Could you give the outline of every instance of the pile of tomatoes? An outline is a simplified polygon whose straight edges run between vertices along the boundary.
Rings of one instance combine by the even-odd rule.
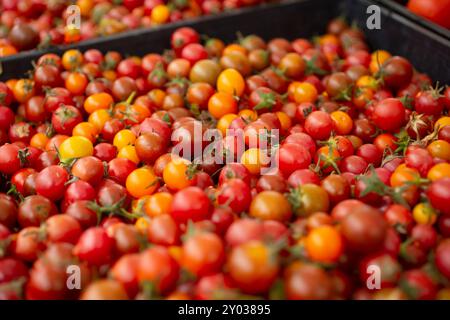
[[[265,0],[121,0],[117,1],[107,0],[79,0],[75,1],[61,0],[46,1],[42,0],[0,0],[0,57],[9,56],[21,51],[37,48],[46,48],[50,46],[75,43],[96,37],[110,35],[139,28],[150,27],[211,14],[217,14],[223,11],[248,6],[252,6],[269,1]],[[74,22],[81,20],[80,28],[75,27]],[[73,10],[73,5],[77,6],[77,10]],[[82,19],[75,19],[78,14]]]
[[[337,19],[330,22],[326,34],[311,40],[275,38],[269,41],[250,34],[229,45],[214,37],[202,43],[198,32],[186,27],[175,30],[171,38],[171,51],[124,58],[116,52],[67,50],[62,56],[44,54],[27,77],[0,83],[0,299],[229,299],[248,298],[283,299],[448,299],[450,295],[450,123],[450,88],[434,86],[428,76],[415,70],[408,60],[381,50],[370,52],[362,32]],[[217,130],[223,138],[213,142],[220,157],[232,157],[225,165],[215,157],[174,156],[173,151],[182,144],[206,150],[210,146],[195,131]],[[243,154],[237,154],[238,137],[229,134],[231,128],[243,131]],[[274,157],[276,166],[268,169],[264,157]]]

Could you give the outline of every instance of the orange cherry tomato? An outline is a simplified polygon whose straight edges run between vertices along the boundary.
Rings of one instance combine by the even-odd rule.
[[[334,227],[329,225],[324,225],[316,228],[310,231],[305,240],[305,247],[309,257],[313,260],[318,262],[325,263],[331,263],[335,262],[342,256],[343,252],[343,242],[342,237],[338,230]]]
[[[73,72],[68,75],[68,76],[65,81],[65,86],[72,94],[77,95],[82,95],[84,92],[88,83],[88,80],[85,74],[80,72]]]

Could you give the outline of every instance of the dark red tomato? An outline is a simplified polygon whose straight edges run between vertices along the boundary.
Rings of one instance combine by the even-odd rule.
[[[444,104],[442,103],[441,96],[436,90],[432,89],[433,90],[422,91],[418,93],[415,97],[414,101],[414,105],[416,112],[428,115],[439,116],[442,112],[444,108]]]
[[[442,178],[431,183],[427,191],[427,195],[430,202],[433,207],[441,212],[446,215],[450,215],[450,206],[448,205],[450,200],[450,178]]]
[[[130,160],[125,158],[115,158],[108,163],[108,176],[113,180],[121,184],[121,185],[125,185],[126,179],[131,172],[137,168],[136,164]]]
[[[36,180],[36,192],[41,195],[53,201],[61,199],[64,195],[65,189],[65,185],[69,179],[69,175],[65,169],[60,166],[54,165],[44,169],[37,175]]]
[[[225,207],[216,207],[213,212],[211,216],[211,222],[214,224],[215,228],[215,232],[222,236],[223,236],[235,219],[236,217],[234,213],[229,208]]]
[[[310,183],[318,185],[320,184],[320,179],[318,175],[312,171],[308,169],[301,169],[293,172],[288,178],[288,183],[290,187],[295,188],[301,185],[306,184],[310,184]]]
[[[305,121],[305,129],[308,134],[314,139],[319,140],[325,140],[329,138],[333,129],[333,123],[331,118],[329,114],[325,112],[321,111],[314,111],[308,115]]]
[[[226,181],[231,179],[238,178],[245,182],[248,185],[250,185],[251,176],[248,170],[243,164],[239,163],[229,163],[224,166],[220,172],[219,179],[219,185],[223,184]]]
[[[328,193],[329,199],[332,204],[337,204],[349,198],[351,193],[350,185],[345,178],[340,175],[332,174],[324,178],[320,183],[322,188]]]
[[[376,167],[378,167],[381,163],[383,155],[382,153],[375,145],[371,144],[362,144],[356,151],[356,155],[364,159],[367,163],[371,163],[372,164]]]
[[[35,163],[34,168],[38,171],[40,171],[47,167],[59,164],[59,159],[58,155],[56,151],[46,151],[41,153]]]
[[[59,69],[55,66],[50,64],[45,64],[37,67],[34,72],[34,80],[36,85],[41,88],[46,87],[53,87],[51,88],[57,87],[61,85],[62,81]]]
[[[31,168],[23,168],[25,169],[21,169],[17,172],[11,177],[11,183],[16,187],[17,191],[21,193],[22,195],[26,194],[25,189],[25,182],[29,175],[36,173],[36,170],[35,170]]]
[[[101,135],[103,139],[104,139],[108,142],[112,143],[115,135],[118,132],[124,128],[124,124],[120,120],[113,118],[114,119],[107,120],[104,125],[101,131]]]
[[[0,172],[7,174],[13,174],[20,170],[21,166],[21,161],[19,157],[19,153],[20,147],[15,144],[5,144],[0,147],[0,153],[2,156],[0,159]]]
[[[448,279],[450,279],[450,241],[449,239],[445,239],[437,246],[435,254],[435,262],[436,266],[442,275],[443,275]]]
[[[28,144],[31,138],[36,132],[35,128],[29,123],[23,122],[19,122],[12,125],[9,130],[9,138],[11,142],[22,142]]]
[[[18,211],[18,219],[19,223],[23,228],[26,227],[35,226],[37,227],[51,216],[57,214],[57,209],[55,205],[48,199],[40,195],[33,195],[26,198],[20,205]]]
[[[369,143],[373,141],[373,137],[376,133],[376,129],[374,125],[368,119],[364,118],[362,119],[358,119],[354,121],[353,134],[362,139],[364,142]]]
[[[77,242],[82,233],[82,230],[80,224],[76,219],[71,216],[67,214],[62,214],[58,215],[55,215],[49,218],[45,223],[45,228],[48,241],[55,243],[62,242],[74,244]]]
[[[4,82],[0,82],[0,104],[4,105],[5,106],[9,106],[13,100],[13,94],[11,90],[9,88]]]
[[[281,175],[277,174],[265,174],[260,177],[257,182],[256,186],[256,190],[259,192],[266,190],[267,191],[275,191],[280,192],[282,193],[287,191],[288,186],[286,181]]]
[[[94,226],[97,224],[98,220],[96,212],[90,208],[90,201],[76,201],[69,205],[66,210],[66,214],[71,216],[77,220],[81,224],[82,229],[86,229]]]
[[[372,118],[375,124],[380,128],[387,131],[394,132],[399,129],[402,125],[405,119],[405,108],[400,100],[393,98],[389,98],[379,102],[375,105],[373,113]]]
[[[70,184],[67,188],[65,192],[64,198],[64,202],[65,208],[72,203],[76,201],[83,200],[94,200],[96,197],[96,192],[94,188],[87,182],[82,180],[78,180]]]
[[[409,61],[404,58],[397,56],[393,56],[385,61],[381,67],[381,72],[384,83],[390,88],[395,89],[399,89],[409,84],[412,78],[413,74],[413,68]]]
[[[230,207],[235,213],[239,213],[247,211],[250,205],[251,201],[251,194],[250,187],[245,182],[240,179],[229,179],[219,186],[217,190],[217,203],[220,205],[224,205]]]
[[[64,135],[71,135],[74,127],[78,124],[84,120],[81,113],[76,107],[69,105],[62,105],[56,109],[52,114],[52,118],[51,120],[53,129],[58,133]]]
[[[107,229],[108,234],[115,240],[115,253],[120,256],[126,254],[138,252],[140,247],[142,243],[140,242],[141,238],[139,233],[137,229],[134,225],[121,222],[119,222],[106,227],[104,224],[103,227]]]
[[[223,243],[220,237],[214,233],[208,232],[199,232],[189,237],[184,243],[182,247],[181,262],[182,266],[188,270],[191,273],[199,277],[214,274],[220,270],[225,259],[225,252]]]
[[[112,160],[116,157],[117,153],[117,149],[113,144],[103,142],[98,144],[94,147],[94,156],[102,161],[108,162]]]
[[[331,279],[323,269],[317,266],[310,264],[297,264],[295,263],[287,268],[284,278],[284,289],[287,299],[292,300],[323,300],[330,299],[333,292],[333,288]]]
[[[173,48],[177,55],[181,55],[180,54],[183,48],[189,44],[196,43],[200,42],[200,37],[198,33],[193,29],[189,27],[184,27],[176,30],[172,33],[171,40],[171,44],[172,50]]]
[[[432,226],[424,224],[418,224],[413,227],[413,228],[411,232],[411,237],[413,240],[418,242],[425,250],[429,250],[435,247],[435,246],[437,242],[437,232]]]
[[[266,87],[259,87],[252,92],[249,97],[249,105],[252,109],[261,113],[269,111],[271,112],[279,110],[281,107],[281,101],[279,95],[271,89]]]
[[[141,69],[140,65],[137,64],[134,59],[128,58],[129,59],[125,59],[120,62],[119,63],[116,70],[117,70],[118,76],[121,77],[126,76],[131,78],[136,79],[141,75]]]
[[[291,143],[298,144],[306,148],[309,152],[312,157],[315,154],[316,150],[316,146],[314,141],[312,137],[307,134],[302,132],[295,132],[297,133],[293,133],[286,137],[286,138],[283,143]]]
[[[366,284],[368,279],[373,273],[373,266],[378,267],[381,272],[380,275],[380,284],[381,288],[385,288],[394,287],[397,283],[401,275],[402,267],[398,261],[392,256],[386,253],[378,253],[367,256],[363,259],[360,264],[359,270],[361,281]]]
[[[1,193],[0,194],[0,223],[9,229],[14,227],[16,223],[18,210],[17,211],[17,206],[13,198],[5,194]]]
[[[45,108],[48,113],[52,113],[62,105],[71,105],[73,104],[72,95],[67,89],[59,87],[54,87],[56,88],[52,88],[46,92],[45,99]]]
[[[15,121],[15,116],[13,111],[9,108],[5,106],[0,105],[0,127],[3,129],[9,129],[9,128]]]
[[[187,60],[191,63],[192,66],[197,62],[201,60],[209,58],[208,57],[208,53],[206,49],[200,44],[196,43],[191,43],[184,46],[184,47],[181,52],[181,57]]]
[[[298,144],[292,143],[284,143],[277,151],[275,157],[276,164],[277,164],[279,169],[285,176],[289,176],[291,174],[295,171],[300,169],[304,169],[308,168],[311,163],[312,157],[308,150],[304,147]]]
[[[103,180],[98,187],[97,197],[97,201],[99,205],[105,207],[112,206],[120,202],[121,202],[123,207],[125,207],[128,205],[130,200],[128,196],[127,190],[121,185],[111,180]]]
[[[410,211],[404,207],[398,204],[391,204],[387,209],[384,214],[385,219],[390,226],[394,228],[401,233],[409,233],[414,225],[414,221],[412,215]]]
[[[13,258],[5,258],[0,260],[0,286],[3,288],[0,292],[0,300],[17,300],[23,298],[21,294],[23,285],[28,278],[28,269],[25,264],[21,261],[17,259]]]
[[[177,192],[174,196],[171,206],[170,213],[173,218],[179,223],[185,223],[191,220],[195,222],[209,218],[212,212],[210,200],[203,190],[197,187],[188,187]]]
[[[417,169],[422,177],[426,177],[428,172],[434,164],[432,157],[426,149],[417,148],[411,151],[408,147],[405,158],[405,164],[410,168]]]
[[[387,225],[379,211],[370,206],[364,204],[355,206],[352,211],[345,216],[342,221],[341,228],[342,234],[350,250],[358,252],[370,252],[379,248],[383,243],[386,233]]]
[[[140,124],[139,129],[139,134],[151,133],[155,133],[162,137],[164,142],[165,141],[169,142],[171,138],[171,130],[168,124],[165,122],[158,119],[152,118],[147,118]]]
[[[301,123],[303,123],[309,114],[313,112],[313,111],[317,111],[318,109],[316,105],[310,102],[301,102],[296,108],[295,114],[295,118]]]
[[[403,273],[399,283],[400,283],[400,287],[406,294],[410,299],[425,300],[434,299],[436,295],[437,288],[432,279],[423,270],[417,269],[413,269],[407,271]]]
[[[109,236],[104,228],[98,227],[93,227],[88,229],[82,234],[74,248],[73,253],[80,259],[87,262],[89,264],[95,266],[100,266],[108,264],[112,261],[113,257],[113,253],[115,245],[114,239]]]
[[[352,156],[345,157],[341,162],[339,166],[340,170],[343,172],[350,172],[356,174],[363,174],[366,170],[368,166],[368,164],[365,159],[359,156],[351,155]]]

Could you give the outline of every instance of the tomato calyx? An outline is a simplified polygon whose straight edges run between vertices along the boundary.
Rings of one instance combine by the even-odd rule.
[[[122,207],[127,197],[122,197],[118,202],[112,205],[108,206],[100,206],[96,201],[90,201],[87,206],[87,208],[95,212],[97,216],[97,225],[101,222],[103,215],[116,215],[125,218],[129,220],[133,220],[142,217],[142,214],[131,213],[127,211]]]
[[[141,290],[140,291],[144,300],[151,300],[161,298],[160,294],[158,292],[157,285],[153,282],[155,281],[143,280],[145,281],[141,281],[139,285]]]
[[[295,213],[300,213],[300,215],[302,215],[301,210],[303,205],[301,199],[302,194],[301,187],[300,185],[299,187],[295,188],[291,188],[287,194],[286,194],[288,202],[291,204],[292,208]]]
[[[20,201],[18,202],[23,202],[25,198],[18,190],[16,186],[16,185],[11,183],[10,186],[10,187],[7,192],[7,195],[11,195],[12,196],[16,199]]]
[[[363,197],[373,192],[374,193],[381,196],[388,195],[394,202],[402,205],[409,209],[409,205],[402,195],[402,192],[411,186],[408,183],[403,186],[398,188],[393,188],[388,186],[382,182],[374,168],[373,165],[370,165],[370,174],[360,175],[355,178],[364,183],[365,187],[361,192],[360,196]]]
[[[398,138],[397,139],[394,143],[398,146],[397,147],[394,151],[394,153],[401,154],[405,155],[408,148],[411,144],[411,138],[408,134],[406,130],[402,130],[398,133],[394,135]]]
[[[327,74],[328,73],[326,70],[319,68],[321,67],[316,66],[315,62],[317,61],[318,57],[317,53],[316,56],[315,54],[311,59],[307,60],[306,59],[306,64],[305,75],[311,75],[313,74],[322,76]]]
[[[268,109],[270,112],[276,103],[276,94],[273,92],[263,93],[265,92],[259,92],[258,94],[261,100],[257,105],[255,105],[253,109],[256,110]]]
[[[18,278],[5,283],[1,283],[0,286],[0,292],[11,292],[15,293],[17,297],[22,298],[23,296],[23,292],[24,286],[27,281],[26,277],[20,277]]]

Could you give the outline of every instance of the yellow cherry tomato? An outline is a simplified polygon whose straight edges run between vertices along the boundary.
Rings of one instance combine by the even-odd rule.
[[[413,212],[413,216],[415,221],[419,224],[425,224],[432,225],[436,222],[437,218],[437,214],[436,212],[429,204],[425,203],[419,203],[414,207]]]
[[[223,136],[226,136],[226,131],[229,127],[231,123],[234,119],[238,118],[238,115],[231,113],[230,113],[221,117],[217,123],[217,129],[221,132]]]
[[[73,49],[65,51],[65,52],[62,57],[62,63],[63,67],[67,70],[73,70],[77,68],[82,64],[84,59],[82,54],[79,50]]]
[[[294,86],[293,97],[295,102],[299,104],[305,102],[310,102],[312,103],[316,101],[318,96],[317,89],[311,84],[307,82],[301,82]]]
[[[136,164],[139,164],[140,160],[137,154],[135,147],[132,145],[128,145],[123,147],[118,151],[117,158],[124,158],[128,159]]]
[[[99,132],[102,130],[106,122],[111,119],[111,117],[108,111],[103,109],[99,109],[101,110],[97,110],[90,114],[89,119],[88,117],[88,122],[92,124],[97,130]]]
[[[99,93],[93,94],[86,98],[85,102],[84,103],[84,108],[88,114],[90,114],[97,110],[102,109],[106,109],[110,108],[114,101],[113,97],[109,94],[104,92]]]
[[[275,113],[281,125],[281,129],[286,131],[290,129],[292,125],[292,120],[285,112],[279,111]]]
[[[260,174],[265,162],[266,162],[267,158],[267,157],[263,152],[263,151],[258,148],[250,148],[243,153],[241,157],[240,162],[248,169],[250,173],[255,174]]]
[[[450,126],[450,116],[444,116],[440,118],[435,122],[435,128],[439,126],[439,130],[446,126]]]
[[[340,135],[346,135],[350,133],[352,131],[353,127],[353,121],[351,117],[346,113],[342,111],[338,110],[339,111],[335,111],[330,114],[335,132]]]
[[[140,233],[145,234],[147,233],[147,230],[149,225],[149,221],[148,217],[141,217],[137,219],[135,223],[135,226]]]
[[[444,140],[436,140],[432,142],[427,146],[427,149],[432,156],[438,158],[448,161],[450,161],[450,143]]]
[[[190,163],[188,160],[181,158],[175,158],[170,161],[166,166],[163,171],[163,179],[167,186],[171,189],[175,190],[179,190],[187,187],[192,185],[192,181],[189,176],[188,170]]]
[[[148,216],[152,217],[164,214],[168,214],[170,210],[170,208],[173,198],[172,194],[171,194],[167,192],[159,192],[154,194],[146,201],[146,202],[144,206],[144,211]]]
[[[217,80],[217,90],[220,92],[225,92],[235,96],[240,96],[244,93],[245,87],[245,81],[241,74],[237,70],[229,68],[221,72]]]
[[[252,122],[257,120],[258,119],[258,115],[256,111],[249,109],[244,109],[239,111],[238,116],[244,119],[244,121],[248,122]]]
[[[135,135],[131,130],[127,129],[123,129],[118,132],[114,137],[113,141],[113,145],[117,147],[118,151],[125,147],[134,144],[136,140],[136,136]]]
[[[154,7],[151,12],[151,19],[154,23],[159,24],[161,24],[167,22],[170,16],[170,12],[169,8],[165,5],[163,5],[162,4]]]
[[[88,139],[92,142],[95,142],[97,137],[98,131],[97,129],[92,123],[88,122],[81,122],[74,127],[72,131],[72,135],[75,136],[82,136]]]
[[[440,163],[435,165],[428,171],[427,178],[433,181],[443,178],[448,177],[450,177],[450,164],[448,163]]]
[[[58,149],[60,157],[62,161],[75,158],[79,158],[93,155],[94,150],[92,142],[88,139],[82,136],[74,136],[68,138],[62,142]]]
[[[127,190],[133,197],[138,198],[142,197],[146,195],[150,195],[154,193],[154,191],[158,188],[159,184],[159,180],[150,167],[144,167],[133,170],[128,176],[126,180],[126,186]]]
[[[385,61],[391,57],[390,53],[384,50],[377,50],[372,53],[371,57],[371,61],[369,67],[370,73],[374,74],[379,71],[379,69],[383,64]]]
[[[41,150],[45,150],[45,148],[49,140],[49,139],[46,134],[42,133],[38,133],[34,134],[30,141],[30,146],[34,147]]]

